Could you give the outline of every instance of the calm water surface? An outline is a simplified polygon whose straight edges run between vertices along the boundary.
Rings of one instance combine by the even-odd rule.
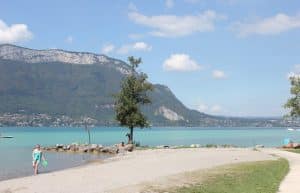
[[[258,144],[262,144],[269,147],[280,146],[285,138],[289,138],[295,141],[300,141],[300,131],[289,131],[285,128],[206,128],[164,127],[166,128],[136,129],[134,135],[135,140],[141,143],[141,145],[148,145],[152,146],[161,145],[182,145],[199,144],[203,145],[208,144],[230,144],[245,147],[249,147]],[[76,142],[79,143],[85,143],[89,140],[87,134],[83,128],[42,128],[20,127],[16,128],[12,127],[1,127],[0,132],[4,135],[13,135],[14,139],[0,139],[0,180],[28,175],[32,175],[31,160],[31,151],[34,145],[38,143],[44,146],[64,143],[64,144]],[[89,160],[107,158],[103,155],[74,154],[54,153],[47,153],[46,157],[49,163],[48,168],[41,168],[41,172],[48,172],[62,169],[81,165]],[[106,145],[111,145],[126,140],[125,134],[129,131],[125,128],[113,127],[100,127],[91,129],[91,142]]]

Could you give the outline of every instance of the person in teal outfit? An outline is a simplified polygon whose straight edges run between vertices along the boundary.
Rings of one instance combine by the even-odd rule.
[[[41,148],[39,144],[37,144],[33,150],[32,153],[32,157],[33,161],[32,162],[34,171],[34,175],[37,175],[38,173],[38,168],[41,161],[41,160],[45,160],[43,153],[41,150]]]

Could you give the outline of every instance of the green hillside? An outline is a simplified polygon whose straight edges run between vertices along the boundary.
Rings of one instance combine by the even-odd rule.
[[[61,50],[35,50],[9,45],[0,45],[0,113],[31,114],[46,114],[52,116],[60,116],[64,115],[74,119],[78,119],[83,116],[92,118],[97,120],[97,125],[116,124],[114,120],[114,100],[113,95],[119,91],[120,82],[126,75],[126,71],[129,68],[127,64],[119,60],[96,54],[75,52],[69,52]],[[161,85],[154,85],[154,91],[150,93],[153,103],[143,108],[143,110],[147,115],[153,125],[204,126],[218,126],[265,125],[271,122],[258,120],[234,118],[230,118],[211,116],[197,111],[186,108],[175,96],[167,86]],[[79,63],[85,61],[89,64]],[[87,58],[86,60],[79,60],[82,58]]]

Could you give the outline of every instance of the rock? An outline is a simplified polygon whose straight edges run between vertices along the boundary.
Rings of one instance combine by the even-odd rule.
[[[108,153],[109,152],[109,148],[107,147],[105,147],[101,149],[101,152],[104,153]]]
[[[79,146],[78,148],[78,152],[88,152],[89,148],[85,146]]]
[[[191,144],[190,147],[193,148],[199,148],[200,146],[200,144]]]
[[[118,150],[118,148],[116,147],[113,147],[109,148],[109,153],[111,153],[116,154]]]
[[[62,149],[65,151],[69,150],[68,147],[69,146],[64,145]]]
[[[69,150],[74,152],[79,150],[80,149],[76,146],[78,145],[72,145],[74,144],[70,145],[70,146]]]
[[[118,149],[119,148],[114,146],[106,147],[102,146],[104,145],[95,144],[91,144],[89,145],[85,144],[79,145],[75,143],[71,143],[73,144],[66,145],[60,144],[56,144],[55,146],[43,147],[43,150],[48,151],[67,152],[71,152],[88,153],[86,152],[94,153],[98,153],[102,152],[103,153],[107,153],[116,154]],[[128,148],[131,152],[133,148],[130,144],[127,148]]]
[[[89,146],[93,149],[97,148],[98,146],[99,148],[98,144],[92,144]]]
[[[102,148],[103,150],[103,146],[101,145],[97,145],[99,146],[95,148],[94,151],[95,152],[99,152],[97,153],[101,152]]]
[[[193,148],[199,148],[200,146],[200,144],[191,144],[190,147]]]
[[[133,151],[134,147],[134,145],[132,144],[126,144],[125,146],[125,150],[131,152]]]
[[[101,151],[101,149],[99,148],[95,148],[93,151],[93,153],[100,153]]]
[[[92,144],[88,146],[89,150],[87,151],[92,152],[94,151],[94,150],[98,148],[98,144]]]
[[[255,148],[264,148],[264,145],[263,145],[259,144],[261,145],[256,145]]]
[[[100,150],[102,153],[109,153],[116,154],[117,152],[117,148],[115,147],[105,147]]]
[[[57,151],[57,150],[56,146],[51,146],[53,147],[48,147],[49,151]]]
[[[62,144],[56,144],[56,148],[58,149],[63,148],[64,145]]]

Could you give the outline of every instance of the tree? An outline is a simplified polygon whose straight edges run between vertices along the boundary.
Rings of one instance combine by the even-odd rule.
[[[296,76],[292,76],[294,77],[290,77],[291,86],[290,93],[292,94],[292,98],[288,99],[287,103],[283,106],[286,108],[291,110],[290,111],[289,116],[293,118],[298,117],[300,116],[300,77]]]
[[[152,84],[147,81],[148,76],[144,73],[138,73],[137,69],[139,65],[142,61],[141,58],[136,59],[132,56],[128,58],[130,64],[131,70],[130,74],[123,80],[121,84],[121,88],[120,92],[116,96],[115,108],[116,114],[116,119],[121,126],[125,126],[129,128],[130,132],[128,135],[128,143],[133,144],[133,131],[136,126],[141,128],[148,127],[149,123],[146,117],[141,110],[141,105],[143,105],[151,103],[150,97],[148,96],[148,92],[153,90]]]

